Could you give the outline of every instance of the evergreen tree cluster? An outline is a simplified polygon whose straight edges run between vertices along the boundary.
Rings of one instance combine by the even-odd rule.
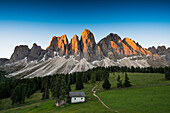
[[[118,88],[122,88],[123,86],[121,78],[120,80],[120,75],[118,75],[117,82],[118,80],[117,86]]]
[[[66,101],[65,100],[66,96],[67,97],[69,90],[68,85],[66,85],[70,82],[66,83],[65,76],[61,75],[57,75],[59,76],[55,76],[53,77],[51,83],[52,81],[51,86],[51,90],[53,98],[55,98],[57,103],[58,103],[62,100]]]
[[[165,79],[170,80],[170,67],[165,67]]]
[[[17,85],[13,91],[10,98],[11,98],[12,102],[12,106],[13,105],[16,103],[20,103],[18,104],[24,103],[26,95],[26,85],[24,84],[19,84],[21,85]]]
[[[111,85],[108,79],[108,76],[105,76],[104,83],[102,85],[103,88],[106,89],[110,89]]]
[[[77,75],[76,78],[76,90],[80,90],[84,88],[81,75]]]
[[[3,75],[7,75],[4,71],[0,71],[0,99],[5,98],[9,98],[10,96],[13,104],[18,103],[24,103],[25,98],[30,98],[30,96],[34,94],[37,90],[41,90],[42,94],[42,99],[48,99],[50,90],[51,90],[53,97],[55,97],[57,101],[58,100],[65,98],[65,95],[68,95],[69,91],[71,91],[71,89],[70,85],[75,84],[76,84],[76,90],[80,90],[84,88],[83,84],[86,83],[96,83],[96,81],[103,81],[104,79],[103,88],[108,90],[111,86],[108,79],[109,75],[109,73],[120,72],[129,72],[150,73],[165,73],[165,77],[166,79],[170,79],[170,67],[161,68],[155,68],[149,67],[145,68],[133,67],[130,68],[126,67],[112,66],[110,67],[98,67],[91,69],[88,70],[84,72],[77,72],[69,74],[56,74],[52,76],[41,77],[27,78],[21,79],[11,78],[7,78]],[[125,80],[123,84],[119,76],[117,79],[118,83],[117,86],[121,88],[122,87],[130,87],[131,85],[129,79],[127,75],[125,75]],[[58,85],[62,87],[62,89],[57,89]],[[54,82],[58,80],[58,83]],[[56,95],[55,91],[58,91]],[[19,87],[21,90],[18,91]],[[21,91],[22,89],[22,93],[21,92]]]
[[[131,87],[132,86],[130,81],[129,80],[127,73],[125,73],[125,77],[123,85],[122,83],[122,79],[121,81],[120,75],[118,75],[117,80],[118,84],[117,82],[117,87],[120,88],[127,87]]]

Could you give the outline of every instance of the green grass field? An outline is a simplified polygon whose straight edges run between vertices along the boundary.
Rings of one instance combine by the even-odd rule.
[[[164,74],[154,73],[128,73],[128,77],[129,77],[133,87],[120,89],[116,88],[117,80],[116,82],[117,76],[119,74],[123,82],[124,78],[124,74],[121,73],[114,73],[116,74],[111,73],[109,79],[110,83],[112,84],[111,88],[112,89],[107,91],[102,89],[102,85],[103,81],[99,82],[99,84],[97,88],[96,88],[98,92],[96,93],[103,101],[107,105],[112,108],[117,110],[121,113],[168,113],[170,110],[170,81],[164,79]],[[16,106],[18,105],[13,106],[11,105],[11,101],[9,98],[0,100],[0,113],[16,113],[14,112],[21,113],[69,113],[112,113],[112,111],[106,108],[98,101],[96,97],[93,96],[91,90],[94,86],[94,84],[88,84],[84,84],[85,89],[80,90],[85,92],[87,97],[85,103],[72,104],[64,105],[65,107],[64,108],[58,107],[55,106],[55,100],[51,100],[51,99],[44,101],[40,101],[42,93],[38,92],[37,92],[33,95],[32,95],[30,99],[26,99],[25,104],[19,107]],[[75,91],[75,85],[71,85],[72,91]]]
[[[161,86],[159,87],[153,87],[135,88],[125,89],[117,90],[113,90],[102,92],[97,93],[97,94],[103,101],[103,102],[107,103],[108,106],[117,110],[121,112],[119,113],[169,113],[170,109],[170,86]]]

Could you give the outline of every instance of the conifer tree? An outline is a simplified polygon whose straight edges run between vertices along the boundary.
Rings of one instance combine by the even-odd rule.
[[[122,82],[120,79],[120,75],[118,75],[117,82],[118,80],[117,86],[118,88],[122,88],[123,87]]]
[[[14,89],[12,93],[10,98],[12,101],[12,105],[13,105],[19,101],[19,96],[18,98],[19,91],[20,89],[18,85],[14,88]]]
[[[42,101],[44,99],[49,99],[49,90],[48,79],[47,76],[43,82],[44,86],[43,84],[44,88],[43,87],[44,91],[43,89]]]
[[[129,80],[127,73],[126,72],[125,77],[124,86],[127,87],[128,87],[132,86]]]
[[[91,78],[91,83],[96,83],[96,77],[95,73],[96,72],[92,73]]]
[[[68,87],[67,90],[68,88],[67,93],[68,95],[71,90],[71,86],[70,75],[68,75],[68,81],[67,86]]]
[[[105,76],[104,82],[102,86],[104,89],[109,89],[111,86],[111,84],[110,84],[107,76]]]
[[[25,102],[26,92],[26,85],[24,84],[23,83],[20,87],[21,90],[22,88],[21,93],[22,96],[21,97],[21,102],[24,103]]]
[[[31,85],[29,83],[27,89],[27,95],[26,93],[27,98],[30,98],[32,92]]]
[[[19,104],[24,103],[26,94],[26,85],[24,84],[21,84],[17,85],[13,91],[11,96],[12,104],[12,105],[19,102]]]
[[[76,78],[76,90],[80,90],[84,88],[81,76],[82,75],[78,75],[77,73]]]
[[[55,81],[52,82],[51,87],[52,96],[55,98],[57,103],[61,102],[59,101],[61,100],[65,100],[65,97],[67,97],[67,89],[68,91],[67,87],[68,89],[66,82],[65,83],[65,79],[66,78],[62,77],[62,75],[58,75],[58,77],[57,75]]]

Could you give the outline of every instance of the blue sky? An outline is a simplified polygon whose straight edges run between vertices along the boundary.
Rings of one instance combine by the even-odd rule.
[[[96,42],[110,33],[117,33],[121,38],[128,37],[138,42],[145,47],[163,45],[170,47],[170,0],[60,0],[20,0],[0,0],[0,58],[7,57],[5,58],[10,58],[15,46],[23,44],[27,45],[31,48],[32,45],[35,41],[39,46],[40,44],[44,50],[49,44],[53,35],[60,36],[63,34],[66,34],[69,40],[76,34],[80,37],[83,30],[88,29],[93,32],[96,40]]]

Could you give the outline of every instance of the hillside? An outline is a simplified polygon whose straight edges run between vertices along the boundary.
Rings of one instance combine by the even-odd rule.
[[[128,76],[133,86],[130,88],[124,88],[120,89],[116,88],[116,83],[117,83],[116,79],[118,74],[123,78],[124,78],[124,74],[122,73],[114,73],[110,74],[109,80],[112,85],[110,90],[109,91],[103,90],[102,85],[103,81],[100,82],[97,88],[96,87],[97,92],[96,94],[102,99],[105,104],[112,108],[117,110],[121,113],[125,113],[123,112],[130,113],[156,113],[154,112],[161,113],[168,113],[170,109],[169,110],[169,105],[170,97],[169,99],[170,91],[170,81],[164,79],[164,74],[154,73],[128,73]],[[9,99],[6,99],[0,100],[1,111],[0,112],[3,113],[9,113],[16,112],[20,113],[24,112],[35,113],[40,113],[45,112],[49,113],[54,112],[61,113],[70,112],[77,113],[82,112],[87,113],[92,112],[96,113],[113,112],[106,108],[98,101],[96,97],[93,96],[91,90],[94,86],[94,84],[93,84],[87,83],[89,84],[84,84],[85,89],[80,90],[85,92],[87,96],[86,100],[88,100],[84,103],[72,104],[64,105],[65,107],[64,108],[58,107],[55,106],[55,100],[51,100],[41,101],[41,94],[42,93],[38,92],[31,96],[31,99],[27,99],[25,103],[26,104],[19,107],[14,106],[14,108],[11,108],[11,103]],[[75,90],[75,85],[74,83],[71,87],[74,92]]]

